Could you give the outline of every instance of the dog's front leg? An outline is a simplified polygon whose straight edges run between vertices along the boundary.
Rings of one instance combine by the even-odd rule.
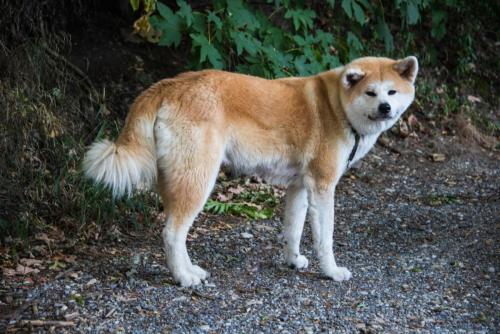
[[[352,276],[350,271],[346,268],[337,266],[333,251],[334,214],[334,200],[335,188],[333,185],[325,189],[318,189],[315,187],[308,191],[309,198],[310,222],[312,229],[314,245],[323,273],[330,278],[336,281],[340,281],[349,280]]]

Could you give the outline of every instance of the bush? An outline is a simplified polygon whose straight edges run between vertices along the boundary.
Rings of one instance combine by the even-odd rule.
[[[208,67],[233,70],[268,77],[279,77],[289,75],[309,75],[339,65],[368,52],[389,56],[400,56],[407,53],[421,53],[428,62],[436,62],[445,36],[460,30],[472,31],[474,23],[460,22],[462,16],[475,13],[477,6],[461,0],[402,0],[370,2],[366,0],[331,0],[318,4],[312,1],[268,0],[266,4],[250,6],[239,0],[217,0],[196,9],[184,0],[178,0],[175,5],[168,6],[156,0],[131,0],[134,9],[144,8],[143,16],[135,23],[136,31],[158,45],[177,48],[187,46],[192,54],[187,68],[196,69]],[[461,61],[465,63],[472,57],[473,49],[470,36],[466,36],[457,43]],[[481,10],[488,14],[499,7],[495,2],[483,2]],[[494,22],[494,16],[490,13],[488,18]],[[426,50],[421,48],[425,42]],[[450,23],[455,26],[450,30]]]

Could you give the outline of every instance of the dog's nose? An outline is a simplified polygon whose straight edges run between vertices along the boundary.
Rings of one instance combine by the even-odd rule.
[[[383,114],[387,114],[391,111],[391,107],[389,103],[381,103],[378,108],[379,113]]]

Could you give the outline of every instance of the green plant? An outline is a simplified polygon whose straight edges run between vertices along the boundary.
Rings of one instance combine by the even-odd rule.
[[[217,214],[230,214],[237,215],[256,220],[261,219],[270,219],[274,214],[274,210],[279,202],[278,198],[274,195],[274,191],[272,187],[268,186],[262,186],[255,190],[248,190],[243,191],[234,197],[231,202],[209,199],[205,205],[205,210]]]
[[[210,199],[209,199],[205,205],[205,210],[206,210],[215,214],[230,214],[244,216],[244,217],[256,220],[261,219],[268,219],[272,217],[274,213],[274,208],[261,208],[255,204],[249,203],[244,203],[222,202]]]
[[[343,0],[338,2],[331,0],[319,6],[309,1],[267,0],[267,6],[252,7],[239,0],[215,0],[209,5],[203,6],[202,10],[195,10],[185,0],[178,0],[176,9],[154,0],[143,0],[145,8],[156,8],[156,11],[148,11],[146,15],[150,24],[144,29],[156,31],[158,45],[178,48],[182,45],[189,45],[192,57],[187,67],[195,69],[207,67],[233,69],[242,72],[268,77],[280,77],[290,75],[308,75],[337,66],[341,63],[360,56],[369,46],[378,43],[367,41],[372,37],[383,43],[385,54],[392,55],[395,50],[395,38],[392,29],[406,34],[403,42],[406,49],[414,48],[414,35],[411,31],[413,26],[429,24],[432,38],[438,42],[446,35],[449,12],[457,9],[463,4],[458,0],[409,0],[381,1],[374,3],[364,0]],[[139,0],[131,0],[137,9]],[[397,23],[400,29],[393,28]],[[321,16],[317,11],[322,9]],[[325,23],[325,17],[330,17]],[[391,17],[390,23],[386,17]]]

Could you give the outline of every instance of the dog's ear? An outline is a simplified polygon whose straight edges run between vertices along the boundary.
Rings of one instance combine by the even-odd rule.
[[[418,62],[417,58],[413,56],[410,56],[403,59],[397,61],[393,66],[394,70],[400,74],[400,76],[414,84],[419,68]]]
[[[357,68],[350,68],[346,69],[342,76],[342,84],[343,84],[345,88],[350,88],[354,86],[365,77],[366,74],[361,70]]]

